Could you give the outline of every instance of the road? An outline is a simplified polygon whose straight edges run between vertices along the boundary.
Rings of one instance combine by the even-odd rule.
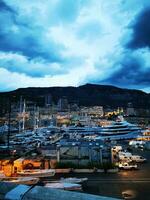
[[[83,192],[93,194],[105,196],[115,197],[118,198],[122,198],[122,192],[127,191],[133,194],[134,197],[131,199],[140,200],[150,200],[150,151],[143,151],[135,149],[132,154],[135,154],[140,155],[148,159],[148,163],[138,164],[138,170],[131,170],[133,171],[128,170],[124,170],[120,171],[117,173],[92,173],[87,174],[83,173],[81,174],[73,173],[71,174],[57,175],[54,177],[52,177],[48,180],[57,180],[61,178],[62,177],[87,177],[88,181],[84,183],[83,184]]]
[[[127,191],[133,194],[133,198],[131,199],[142,200],[150,200],[150,171],[149,173],[150,167],[150,151],[145,151],[137,150],[137,149],[133,151],[133,155],[134,154],[140,155],[148,159],[148,163],[138,164],[139,170],[125,171],[122,170],[115,174],[101,174],[95,175],[93,176],[92,174],[88,175],[89,180],[88,181],[83,187],[84,192],[100,195],[109,196],[118,198],[122,198],[122,192]]]

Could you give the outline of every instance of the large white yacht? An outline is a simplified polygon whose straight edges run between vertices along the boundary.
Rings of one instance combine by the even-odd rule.
[[[141,129],[136,126],[131,126],[133,125],[125,121],[122,122],[112,122],[112,124],[108,126],[102,127],[101,131],[101,135],[104,136],[111,135],[109,136],[117,135],[121,135],[128,134],[132,132],[138,132],[138,134],[140,130]]]
[[[110,125],[104,126],[102,127],[101,131],[100,136],[95,139],[123,139],[136,138],[141,132],[141,128],[140,128],[137,126],[133,124],[126,122],[128,121],[121,120],[113,121]]]

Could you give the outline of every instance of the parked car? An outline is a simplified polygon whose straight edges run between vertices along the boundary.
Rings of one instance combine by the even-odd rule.
[[[124,151],[120,151],[119,154],[119,156],[123,155],[128,157],[132,156],[132,153],[130,152]]]
[[[119,167],[118,165],[119,169],[123,169],[127,170],[132,169],[130,170],[135,169],[137,169],[137,165],[135,164],[130,164],[126,162],[124,163],[119,163]]]
[[[140,162],[146,162],[147,160],[147,159],[141,156],[137,155],[132,155],[131,159],[133,160],[131,161]]]
[[[129,152],[121,152],[123,151],[119,152],[118,156],[119,160],[126,161],[133,161],[131,160],[132,154]]]
[[[130,147],[131,146],[140,145],[144,145],[145,143],[145,141],[139,141],[133,140],[129,142]]]
[[[133,161],[131,155],[130,157],[126,156],[121,156],[120,155],[119,160],[123,162],[128,162],[128,163]]]
[[[117,152],[122,151],[122,146],[113,146],[112,149],[113,151]]]

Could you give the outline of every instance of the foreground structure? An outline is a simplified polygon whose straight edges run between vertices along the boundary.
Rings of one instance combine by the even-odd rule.
[[[37,200],[58,200],[56,199],[63,200],[70,200],[70,198],[73,200],[117,200],[116,198],[106,197],[93,195],[80,193],[76,192],[70,192],[61,190],[46,188],[39,186],[32,187],[24,185],[19,185],[4,183],[0,183],[0,198],[1,200],[5,199],[10,200],[32,200],[32,199]]]

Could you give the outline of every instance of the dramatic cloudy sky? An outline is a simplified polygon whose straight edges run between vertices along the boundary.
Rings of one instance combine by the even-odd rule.
[[[135,88],[150,92],[150,0],[0,0],[0,91],[7,91],[15,89],[19,87],[40,86],[66,86],[70,85],[75,86],[81,85],[85,83],[109,84],[129,88]]]

